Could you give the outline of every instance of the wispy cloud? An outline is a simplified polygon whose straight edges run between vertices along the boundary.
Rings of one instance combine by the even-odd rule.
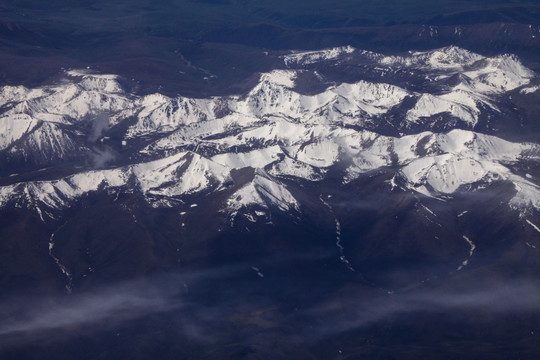
[[[115,160],[117,156],[117,153],[109,147],[104,146],[100,148],[94,147],[93,151],[90,155],[90,160],[93,168],[100,169],[104,167],[109,163]]]
[[[75,326],[98,325],[115,326],[124,322],[157,313],[170,312],[189,314],[179,330],[189,336],[204,340],[210,336],[200,329],[211,327],[215,319],[226,318],[230,313],[229,305],[224,303],[217,306],[204,306],[193,300],[198,298],[186,295],[190,292],[189,284],[214,284],[225,280],[243,276],[256,276],[252,269],[253,265],[264,266],[280,266],[280,264],[320,258],[320,253],[304,254],[257,260],[253,263],[243,263],[203,269],[180,273],[159,274],[148,278],[125,282],[80,293],[76,293],[70,296],[54,296],[35,299],[22,296],[9,298],[0,303],[0,348],[32,341],[46,335],[51,336],[51,330],[60,330]]]
[[[303,307],[294,311],[280,309],[279,302],[298,303],[298,299],[306,297],[306,289],[300,283],[297,290],[289,281],[287,290],[279,288],[280,279],[272,279],[272,271],[267,272],[264,278],[259,278],[252,268],[256,264],[263,272],[272,266],[279,267],[286,263],[292,269],[291,263],[317,257],[310,255],[303,258],[273,259],[195,271],[182,274],[163,274],[148,279],[127,282],[109,287],[70,296],[28,300],[14,298],[0,303],[0,349],[17,346],[43,338],[50,340],[56,332],[75,327],[103,329],[109,326],[124,325],[128,321],[153,314],[162,313],[179,320],[178,333],[201,342],[210,342],[227,335],[218,332],[229,325],[241,332],[243,324],[249,324],[252,314],[259,314],[258,309],[275,309],[274,316],[268,320],[278,334],[284,329],[295,329],[294,334],[289,334],[284,340],[291,344],[321,341],[326,338],[404,316],[419,313],[447,313],[470,311],[487,312],[498,314],[538,312],[540,308],[540,285],[533,280],[498,279],[488,283],[474,284],[470,282],[462,286],[422,287],[392,294],[362,285],[355,286],[350,290],[329,292],[314,303],[312,299]],[[201,290],[200,284],[204,284],[202,288],[225,292],[219,301],[201,301],[206,295]],[[254,288],[241,286],[249,276],[252,284],[258,284]],[[233,286],[225,290],[217,285],[225,282]]]
[[[91,120],[91,128],[87,139],[91,142],[96,142],[103,134],[109,127],[109,116],[105,113],[97,113]]]
[[[401,293],[391,294],[379,293],[367,297],[365,291],[351,292],[347,297],[329,298],[305,311],[307,316],[324,321],[324,325],[310,331],[311,340],[318,340],[322,338],[351,330],[368,326],[403,315],[422,312],[441,313],[451,313],[457,311],[469,311],[488,312],[495,314],[534,312],[540,311],[540,285],[537,281],[531,280],[500,279],[486,284],[471,284],[458,288],[454,287],[432,288],[421,287]]]

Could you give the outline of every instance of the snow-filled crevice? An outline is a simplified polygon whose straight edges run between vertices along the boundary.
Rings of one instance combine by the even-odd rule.
[[[49,239],[48,249],[49,251],[49,255],[54,261],[66,279],[66,283],[65,287],[67,294],[71,294],[72,290],[73,282],[73,278],[72,274],[65,264],[62,263],[60,258],[55,255],[54,252],[55,243],[54,239],[57,232],[61,230],[65,224],[60,226],[56,231],[52,233]]]
[[[461,271],[463,268],[469,264],[469,261],[473,255],[476,248],[476,246],[475,244],[468,236],[464,235],[461,237],[466,241],[469,246],[469,254],[468,258],[463,261],[462,261],[461,265],[457,268],[457,271]]]
[[[319,198],[322,203],[328,210],[332,216],[334,220],[335,224],[335,236],[336,241],[335,244],[339,251],[340,256],[340,260],[347,268],[349,270],[354,272],[355,270],[350,262],[345,255],[345,249],[341,242],[341,224],[334,211],[332,207],[328,202],[323,199],[322,193]]]

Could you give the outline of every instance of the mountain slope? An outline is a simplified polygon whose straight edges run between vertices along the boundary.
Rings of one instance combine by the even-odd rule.
[[[538,243],[537,218],[540,211],[540,145],[535,142],[508,141],[498,127],[521,116],[522,109],[513,107],[511,96],[535,97],[536,76],[514,56],[504,55],[489,58],[455,47],[391,57],[348,47],[311,52],[296,52],[282,57],[282,68],[261,75],[258,84],[242,95],[203,99],[131,94],[123,90],[119,77],[79,71],[65,72],[63,82],[35,89],[2,87],[0,125],[5,130],[0,140],[0,210],[4,216],[23,216],[49,236],[49,249],[41,255],[56,266],[70,291],[114,270],[124,275],[177,266],[181,263],[226,262],[271,255],[280,249],[322,248],[338,263],[339,270],[358,274],[382,286],[399,287],[432,275],[470,269],[483,261],[495,264],[496,251],[504,253],[514,246],[533,252]],[[332,70],[354,65],[356,76],[352,83],[331,81]],[[476,232],[475,220],[500,231],[502,245],[489,245],[493,231]],[[93,221],[97,213],[110,218],[102,228]],[[393,271],[404,272],[399,281],[385,279]],[[127,251],[126,236],[133,238],[133,250]],[[86,252],[100,254],[99,260],[90,261]],[[96,239],[110,239],[105,251]],[[121,229],[115,228],[113,219],[123,224]],[[520,235],[513,239],[508,228]],[[481,207],[490,208],[483,216]]]

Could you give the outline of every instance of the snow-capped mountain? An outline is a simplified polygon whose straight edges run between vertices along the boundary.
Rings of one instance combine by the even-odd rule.
[[[400,264],[416,257],[419,263],[437,261],[452,271],[461,271],[490,246],[486,242],[510,229],[525,234],[515,241],[532,252],[537,248],[540,206],[540,145],[534,141],[518,141],[499,130],[521,116],[511,97],[535,97],[536,76],[511,54],[490,58],[454,47],[393,57],[345,47],[314,52],[297,52],[282,57],[282,68],[261,75],[257,84],[246,94],[206,98],[167,97],[161,94],[138,95],[126,92],[119,77],[82,71],[67,71],[61,82],[33,89],[13,85],[0,88],[0,212],[3,219],[20,218],[6,228],[29,222],[42,234],[19,235],[37,239],[48,238],[46,254],[36,255],[45,264],[52,259],[63,275],[67,291],[95,276],[96,271],[117,266],[120,273],[136,260],[147,271],[184,261],[204,261],[216,251],[237,258],[244,250],[235,251],[237,238],[255,231],[272,240],[262,247],[272,253],[274,247],[313,246],[312,240],[325,248],[328,236],[342,270],[370,274],[365,261]],[[329,75],[355,64],[354,81],[337,81]],[[261,251],[250,240],[245,244],[248,257]],[[282,240],[298,231],[291,243]],[[27,234],[18,227],[9,234]],[[490,225],[476,226],[484,220]]]
[[[50,180],[15,182],[0,188],[0,205],[5,206],[12,203],[37,209],[61,209],[85,194],[101,189],[136,190],[155,206],[170,206],[188,195],[218,192],[235,185],[230,171],[248,168],[257,169],[251,179],[222,203],[223,210],[234,214],[255,204],[263,208],[272,205],[283,211],[300,210],[302,205],[287,189],[283,179],[317,183],[338,173],[342,184],[349,183],[364,174],[388,167],[396,172],[389,184],[389,191],[396,188],[435,197],[448,196],[458,191],[472,191],[492,182],[505,181],[512,183],[516,191],[509,205],[524,212],[531,208],[540,208],[540,189],[533,175],[514,171],[523,160],[537,164],[539,157],[539,145],[532,143],[512,143],[495,136],[474,132],[481,115],[501,112],[497,104],[501,96],[517,88],[526,86],[535,75],[511,54],[488,58],[454,47],[400,56],[386,56],[346,47],[315,52],[296,53],[282,57],[287,69],[261,74],[259,83],[246,95],[200,99],[179,97],[171,98],[158,94],[139,96],[126,93],[115,76],[78,71],[65,72],[65,82],[36,89],[6,86],[1,89],[2,157],[22,162],[47,165],[72,156],[98,156],[113,146],[119,150],[101,165],[109,164],[106,169],[93,169]],[[382,73],[404,71],[421,73],[425,82],[439,84],[437,92],[421,92],[395,85],[362,80],[352,83],[330,84],[316,94],[305,94],[295,88],[306,68],[327,63],[340,64],[354,62],[369,64]],[[443,132],[430,131],[441,120],[446,123]],[[424,123],[420,132],[409,124]],[[122,158],[123,165],[114,166],[116,157]]]

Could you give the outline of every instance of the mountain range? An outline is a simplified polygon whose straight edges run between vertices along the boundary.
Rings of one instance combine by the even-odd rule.
[[[229,282],[185,281],[197,303],[249,284],[288,309],[318,304],[320,300],[350,291],[352,284],[384,299],[395,294],[410,294],[411,289],[454,289],[503,276],[531,279],[539,275],[540,227],[540,127],[535,116],[540,95],[540,77],[512,53],[489,57],[455,46],[387,55],[346,46],[314,51],[285,52],[273,71],[259,74],[255,86],[245,93],[203,98],[136,93],[135,80],[87,69],[62,70],[49,84],[33,88],[9,85],[0,87],[0,284],[7,295],[27,288],[38,292],[78,294],[100,286],[168,272],[187,273],[209,268],[238,266],[247,272]],[[255,281],[275,281],[261,291]],[[261,321],[255,328],[273,327]]]

